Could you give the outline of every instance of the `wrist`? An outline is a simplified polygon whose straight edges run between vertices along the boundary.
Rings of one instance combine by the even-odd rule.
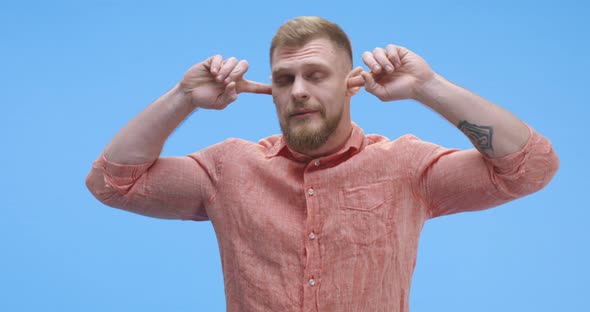
[[[435,103],[437,98],[441,95],[442,91],[449,82],[444,78],[437,73],[433,73],[429,79],[421,81],[418,85],[413,94],[413,99],[423,104],[432,108]]]
[[[183,87],[182,83],[177,83],[169,92],[171,97],[175,99],[174,103],[175,102],[179,103],[181,105],[186,107],[191,110],[197,109],[198,107],[192,100],[191,91]]]

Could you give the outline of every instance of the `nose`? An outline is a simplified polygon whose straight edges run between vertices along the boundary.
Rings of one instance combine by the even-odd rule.
[[[307,90],[304,79],[302,79],[298,77],[296,77],[293,83],[291,93],[292,96],[295,101],[300,102],[308,100],[310,96]]]

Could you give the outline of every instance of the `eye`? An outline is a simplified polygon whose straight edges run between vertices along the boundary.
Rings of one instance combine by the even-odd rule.
[[[276,77],[275,78],[274,76],[272,81],[277,85],[279,86],[283,86],[287,85],[293,81],[293,77],[288,75],[281,75]]]
[[[308,79],[312,81],[321,81],[324,77],[325,79],[325,75],[324,73],[319,71],[314,71],[316,72],[312,72],[309,76],[308,74]]]

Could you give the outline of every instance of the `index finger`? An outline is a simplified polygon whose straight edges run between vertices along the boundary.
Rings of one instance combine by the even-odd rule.
[[[238,93],[246,92],[248,93],[263,94],[272,95],[272,87],[271,85],[253,81],[248,80],[244,80],[239,83],[238,88]]]

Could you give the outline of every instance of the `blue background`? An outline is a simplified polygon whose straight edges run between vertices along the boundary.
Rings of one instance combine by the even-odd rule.
[[[357,2],[303,1],[236,1],[21,1],[0,3],[0,103],[2,110],[0,168],[0,311],[225,311],[222,274],[215,235],[209,222],[171,221],[152,219],[103,206],[85,189],[84,180],[91,164],[111,138],[133,116],[175,84],[190,66],[216,53],[248,60],[251,66],[246,78],[269,83],[268,47],[273,34],[284,21],[300,15],[320,15],[339,23],[352,39],[356,65],[362,65],[361,52],[391,43],[402,44],[425,58],[435,70],[447,78],[507,108],[551,140],[561,159],[561,168],[549,186],[535,194],[492,210],[448,216],[427,222],[422,235],[411,296],[411,311],[588,311],[589,252],[588,147],[587,143],[589,63],[589,5],[582,1],[370,1]],[[197,111],[173,133],[165,147],[163,155],[185,155],[232,136],[255,141],[280,131],[272,102],[269,96],[244,94],[224,111]],[[363,91],[353,99],[352,118],[368,133],[379,133],[393,139],[407,132],[448,147],[469,148],[470,144],[462,134],[435,113],[410,100],[385,104]]]

